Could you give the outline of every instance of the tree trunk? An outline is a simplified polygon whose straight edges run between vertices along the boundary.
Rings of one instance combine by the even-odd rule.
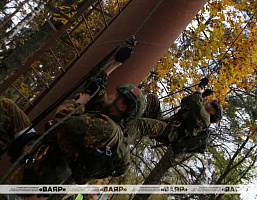
[[[32,21],[35,16],[40,12],[43,10],[42,5],[40,5],[36,8],[38,9],[35,9],[30,13],[20,22],[13,28],[4,35],[3,38],[0,38],[1,43],[0,46],[3,44],[4,44],[13,39],[13,37],[19,33],[23,28],[24,26],[28,24],[28,22]]]
[[[20,11],[20,9],[30,0],[26,0],[22,2],[21,2],[17,9],[11,14],[2,22],[0,24],[0,29],[8,22],[9,22],[14,15]]]
[[[11,72],[15,71],[28,59],[45,44],[46,41],[53,36],[54,32],[53,30],[48,23],[45,23],[41,29],[41,30],[36,33],[30,40],[23,45],[16,48],[10,55],[3,59],[3,60],[0,66],[0,80],[4,80],[8,77]]]
[[[165,154],[161,159],[154,169],[151,172],[147,178],[146,178],[144,183],[143,184],[143,185],[154,184],[159,184],[161,179],[168,170],[169,168],[173,166],[173,162],[177,155],[173,154],[173,152],[171,146],[169,146]],[[134,200],[147,200],[150,196],[152,194],[136,194],[133,199]]]

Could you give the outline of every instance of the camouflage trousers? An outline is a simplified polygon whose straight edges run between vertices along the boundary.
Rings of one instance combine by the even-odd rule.
[[[129,122],[126,127],[127,127],[126,132],[130,135],[131,139],[132,142],[136,138],[140,138],[146,136],[150,136],[148,137],[153,138],[157,141],[163,143],[171,142],[175,142],[178,138],[178,132],[176,127],[172,126],[170,130],[166,137],[161,138],[158,136],[161,136],[168,124],[165,122],[160,120],[147,118],[139,118],[141,119],[136,119]]]
[[[135,138],[139,138],[145,136],[149,136],[150,138],[154,138],[159,142],[163,143],[176,141],[177,137],[177,131],[175,127],[172,127],[169,134],[168,133],[167,138],[162,138],[162,141],[159,136],[162,134],[168,124],[164,121],[162,121],[162,116],[159,98],[156,94],[150,93],[148,94],[147,95],[147,105],[144,114],[142,118],[133,120],[128,123],[126,127],[127,132],[130,136],[133,142]]]
[[[10,143],[14,140],[14,135],[20,131],[30,126],[31,124],[30,120],[26,114],[10,99],[6,98],[2,98],[4,99],[0,99],[0,150],[3,149],[7,148]]]

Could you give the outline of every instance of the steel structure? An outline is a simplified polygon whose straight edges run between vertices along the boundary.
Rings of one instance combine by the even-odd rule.
[[[44,45],[15,72],[4,82],[0,86],[0,94],[4,94],[12,89],[18,94],[18,98],[14,101],[23,108],[26,113],[29,113],[40,101],[45,95],[61,78],[74,64],[97,39],[132,0],[115,0],[117,10],[114,5],[111,10],[107,10],[103,6],[102,0],[88,0],[82,7],[78,9],[76,14],[71,18],[64,14],[60,15],[69,21],[57,30],[47,15],[45,20],[55,32],[54,36],[47,41]],[[46,81],[41,72],[40,71],[40,65],[44,64],[40,61],[50,53],[52,55],[52,59],[51,63],[55,63],[58,72],[53,76],[51,81]],[[19,87],[19,79],[23,79],[30,74],[36,78],[32,81],[32,85],[28,85],[29,89],[35,90],[36,96],[25,95]],[[83,47],[79,47],[74,43],[72,35],[82,25],[87,36],[83,45]],[[63,58],[57,55],[56,51],[52,49],[58,49],[59,44],[65,44],[68,51],[72,52],[73,56],[69,58],[69,62],[66,63],[62,61]],[[100,28],[91,23],[90,20],[91,15],[97,16],[99,14],[103,17],[99,23],[105,24]],[[56,13],[62,13],[57,8],[50,8]],[[62,39],[66,37],[66,41]],[[90,41],[86,39],[90,37]],[[39,90],[38,86],[41,86]]]
[[[54,36],[51,38],[7,80],[0,85],[0,93],[16,92],[17,96],[15,100],[24,110],[29,116],[33,120],[50,105],[74,85],[119,43],[127,38],[132,34],[136,32],[136,38],[138,43],[130,60],[123,66],[112,74],[109,80],[108,92],[112,92],[114,87],[119,83],[124,83],[139,84],[151,69],[201,8],[207,0],[191,0],[193,1],[182,0],[116,0],[116,9],[108,10],[104,7],[103,0],[87,0],[83,6],[78,9],[76,14],[71,18],[65,15],[61,16],[67,19],[67,23],[57,30],[48,18],[46,20],[55,32]],[[42,71],[46,71],[53,65],[57,66],[55,71],[47,81]],[[26,87],[36,95],[31,96],[30,93],[24,94],[20,88],[26,83]],[[94,16],[99,16],[99,22],[96,24],[102,24],[101,28],[95,26],[91,21]],[[62,48],[65,44],[66,57],[60,55],[58,49]],[[46,121],[52,118],[52,112],[42,123],[38,130],[43,130],[43,126]],[[83,36],[80,44],[74,43],[73,37]],[[82,25],[84,33],[76,33],[77,29],[81,29]],[[54,12],[60,13],[55,7]],[[28,80],[28,77],[33,77],[33,80]],[[159,5],[155,11],[156,5]]]

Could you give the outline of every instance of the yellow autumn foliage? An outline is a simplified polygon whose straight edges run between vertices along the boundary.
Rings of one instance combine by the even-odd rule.
[[[233,2],[232,0],[219,0],[217,1],[211,1],[199,12],[195,18],[177,40],[165,54],[155,67],[154,70],[159,72],[155,79],[164,83],[170,94],[180,89],[184,86],[190,86],[199,83],[199,80],[204,77],[209,77],[209,87],[213,89],[214,94],[207,98],[218,100],[221,104],[225,104],[226,95],[231,92],[235,88],[239,88],[245,90],[251,90],[256,80],[257,62],[257,36],[256,17],[257,3],[253,0],[245,0]],[[173,95],[170,98],[164,99],[164,103],[176,104],[178,98],[182,98],[185,93],[181,92],[177,97]],[[157,92],[163,96],[166,95],[161,87]],[[156,81],[154,83],[150,82],[150,87],[157,85]]]

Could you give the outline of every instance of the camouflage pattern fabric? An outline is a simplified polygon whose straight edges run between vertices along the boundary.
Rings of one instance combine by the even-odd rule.
[[[99,112],[106,96],[106,93],[103,91],[96,97],[86,107],[82,108],[72,116],[56,128],[57,138],[58,144],[61,150],[65,153],[72,152],[75,160],[78,156],[78,154],[83,147],[85,153],[90,153],[98,148],[106,147],[109,141],[116,135],[119,139],[122,135],[122,130],[121,126],[106,115]],[[10,100],[5,100],[4,102],[2,111],[4,115],[1,114],[1,129],[4,136],[8,133],[9,124],[4,121],[8,121],[15,130],[12,135],[21,130],[27,127],[31,124],[27,116]],[[52,173],[51,168],[54,167],[48,160],[46,154],[49,148],[48,146],[44,145],[40,147],[42,149],[35,159],[35,172],[40,182],[44,182],[47,178]],[[54,118],[54,123],[56,123],[72,111],[79,106],[75,100],[67,100],[58,108]],[[21,183],[23,171],[23,164],[9,177],[6,183],[9,184],[16,184]],[[28,122],[20,126],[22,120],[17,120],[20,118]],[[3,141],[9,139],[9,137],[3,137]],[[4,143],[6,147],[11,141],[9,141]],[[12,114],[7,114],[6,110],[7,110]],[[17,121],[20,123],[13,123]],[[14,118],[18,116],[18,119]],[[6,102],[9,103],[7,106]]]
[[[178,125],[174,124],[171,128],[170,132],[166,138],[158,138],[163,132],[168,123],[162,121],[160,103],[157,96],[153,94],[149,94],[147,97],[147,108],[145,112],[144,116],[149,118],[143,118],[129,122],[127,125],[127,131],[129,135],[133,138],[147,136],[154,138],[159,142],[164,143],[170,142],[174,142],[178,139],[185,136],[190,137],[196,136],[202,131],[206,129],[210,124],[210,115],[205,109],[203,105],[203,101],[202,97],[200,93],[195,92],[191,95],[182,99],[183,106],[188,106],[188,111],[183,114],[183,118],[182,122]]]
[[[24,169],[24,164],[20,165],[22,166],[18,166],[14,171],[13,169],[13,173],[10,174],[4,182],[4,184],[22,184],[22,181]]]
[[[200,132],[209,127],[210,123],[210,115],[206,110],[203,105],[203,100],[201,94],[197,92],[196,92],[191,95],[187,97],[183,100],[184,105],[187,104],[188,108],[187,112],[183,114],[183,121],[181,125],[179,127],[179,131],[180,135],[186,135],[190,137],[195,136],[197,136]]]
[[[3,149],[7,147],[14,139],[14,135],[18,132],[30,126],[31,124],[30,120],[24,112],[10,99],[6,98],[2,98],[4,99],[0,99],[0,149]]]
[[[122,130],[120,125],[116,123],[107,116],[98,112],[94,112],[84,113],[84,108],[80,110],[59,126],[56,128],[57,138],[58,144],[60,148],[64,153],[68,153],[72,152],[74,156],[74,162],[77,159],[82,148],[86,152],[85,157],[97,148],[106,147],[107,143],[116,135],[120,138],[122,135]],[[34,159],[36,160],[34,170],[37,177],[39,183],[45,183],[54,171],[51,169],[54,169],[54,164],[50,163],[46,155],[49,148],[48,144],[39,147],[40,150],[37,157]],[[67,100],[58,108],[54,118],[54,122],[56,123],[77,107],[79,106],[75,100]],[[94,166],[91,171],[87,172],[85,170],[79,171],[85,174],[80,174],[80,178],[81,182],[87,180],[86,178],[88,178],[97,173],[102,173],[102,171],[107,170],[109,166],[104,167],[98,163],[89,163]],[[14,173],[9,176],[5,184],[21,184],[24,170],[24,164],[20,165]],[[119,152],[117,151],[116,155],[122,154],[125,152]],[[101,161],[104,161],[103,157]]]
[[[126,125],[126,132],[130,135],[132,143],[135,139],[135,138],[139,138],[145,136],[153,137],[157,137],[161,135],[167,125],[167,123],[162,121],[156,120],[161,118],[161,114],[160,103],[157,95],[153,94],[154,93],[151,93],[147,94],[147,105],[144,113],[143,118],[132,120],[128,123]]]
[[[130,121],[126,126],[126,130],[129,135],[130,135],[131,139],[131,141],[134,141],[136,137],[137,138],[148,136],[151,138],[155,138],[159,142],[165,143],[168,141],[164,141],[157,139],[163,132],[167,126],[167,122],[161,121],[162,119],[160,104],[160,102],[157,95],[150,93],[152,94],[147,94],[147,104],[145,112],[142,118]],[[175,141],[177,137],[177,133],[175,130],[171,130],[170,134],[169,135],[170,142],[171,142]]]
[[[147,104],[143,117],[145,118],[158,119],[162,119],[162,117],[160,103],[159,99],[157,95],[152,93],[148,93],[146,98],[147,100]]]
[[[140,118],[142,119],[138,119],[130,121],[126,126],[126,130],[132,139],[132,142],[135,138],[139,138],[145,136],[153,137],[157,137],[161,135],[167,125],[167,123],[159,120],[147,118]]]
[[[73,162],[79,161],[80,165],[82,160],[82,166],[75,164],[75,169],[73,176],[77,183],[83,184],[91,178],[101,178],[110,177],[112,170],[116,171],[124,168],[125,172],[130,162],[130,158],[128,153],[129,149],[129,138],[125,139],[123,136],[123,127],[119,124],[115,122],[108,116],[97,111],[87,112],[83,108],[76,113],[67,120],[61,124],[56,129],[58,145],[63,152],[67,154],[71,152],[75,155]],[[56,112],[54,122],[56,123],[74,109],[79,106],[75,100],[68,100],[61,105]],[[118,137],[116,145],[112,149],[112,153],[113,157],[110,157],[104,154],[96,155],[96,149],[100,149],[101,151],[105,151],[106,146],[114,137]]]
[[[84,113],[82,109],[76,113],[56,128],[58,144],[62,151],[66,152],[66,153],[72,150],[74,151],[78,151],[78,148],[84,147],[90,151],[97,148],[105,147],[108,141],[117,134],[122,134],[122,131],[119,125],[116,123],[106,115],[99,112],[90,112]],[[77,107],[80,106],[73,100],[67,100],[59,107],[55,115],[55,123],[65,116]]]
[[[27,116],[12,100],[7,98],[2,98],[4,99],[0,99],[0,148],[7,148],[14,139],[14,135],[18,132],[30,126],[32,124]],[[21,184],[23,170],[23,166],[19,166],[8,178],[5,184]],[[28,145],[27,144],[23,150],[25,151],[27,147],[31,144],[31,140]]]

